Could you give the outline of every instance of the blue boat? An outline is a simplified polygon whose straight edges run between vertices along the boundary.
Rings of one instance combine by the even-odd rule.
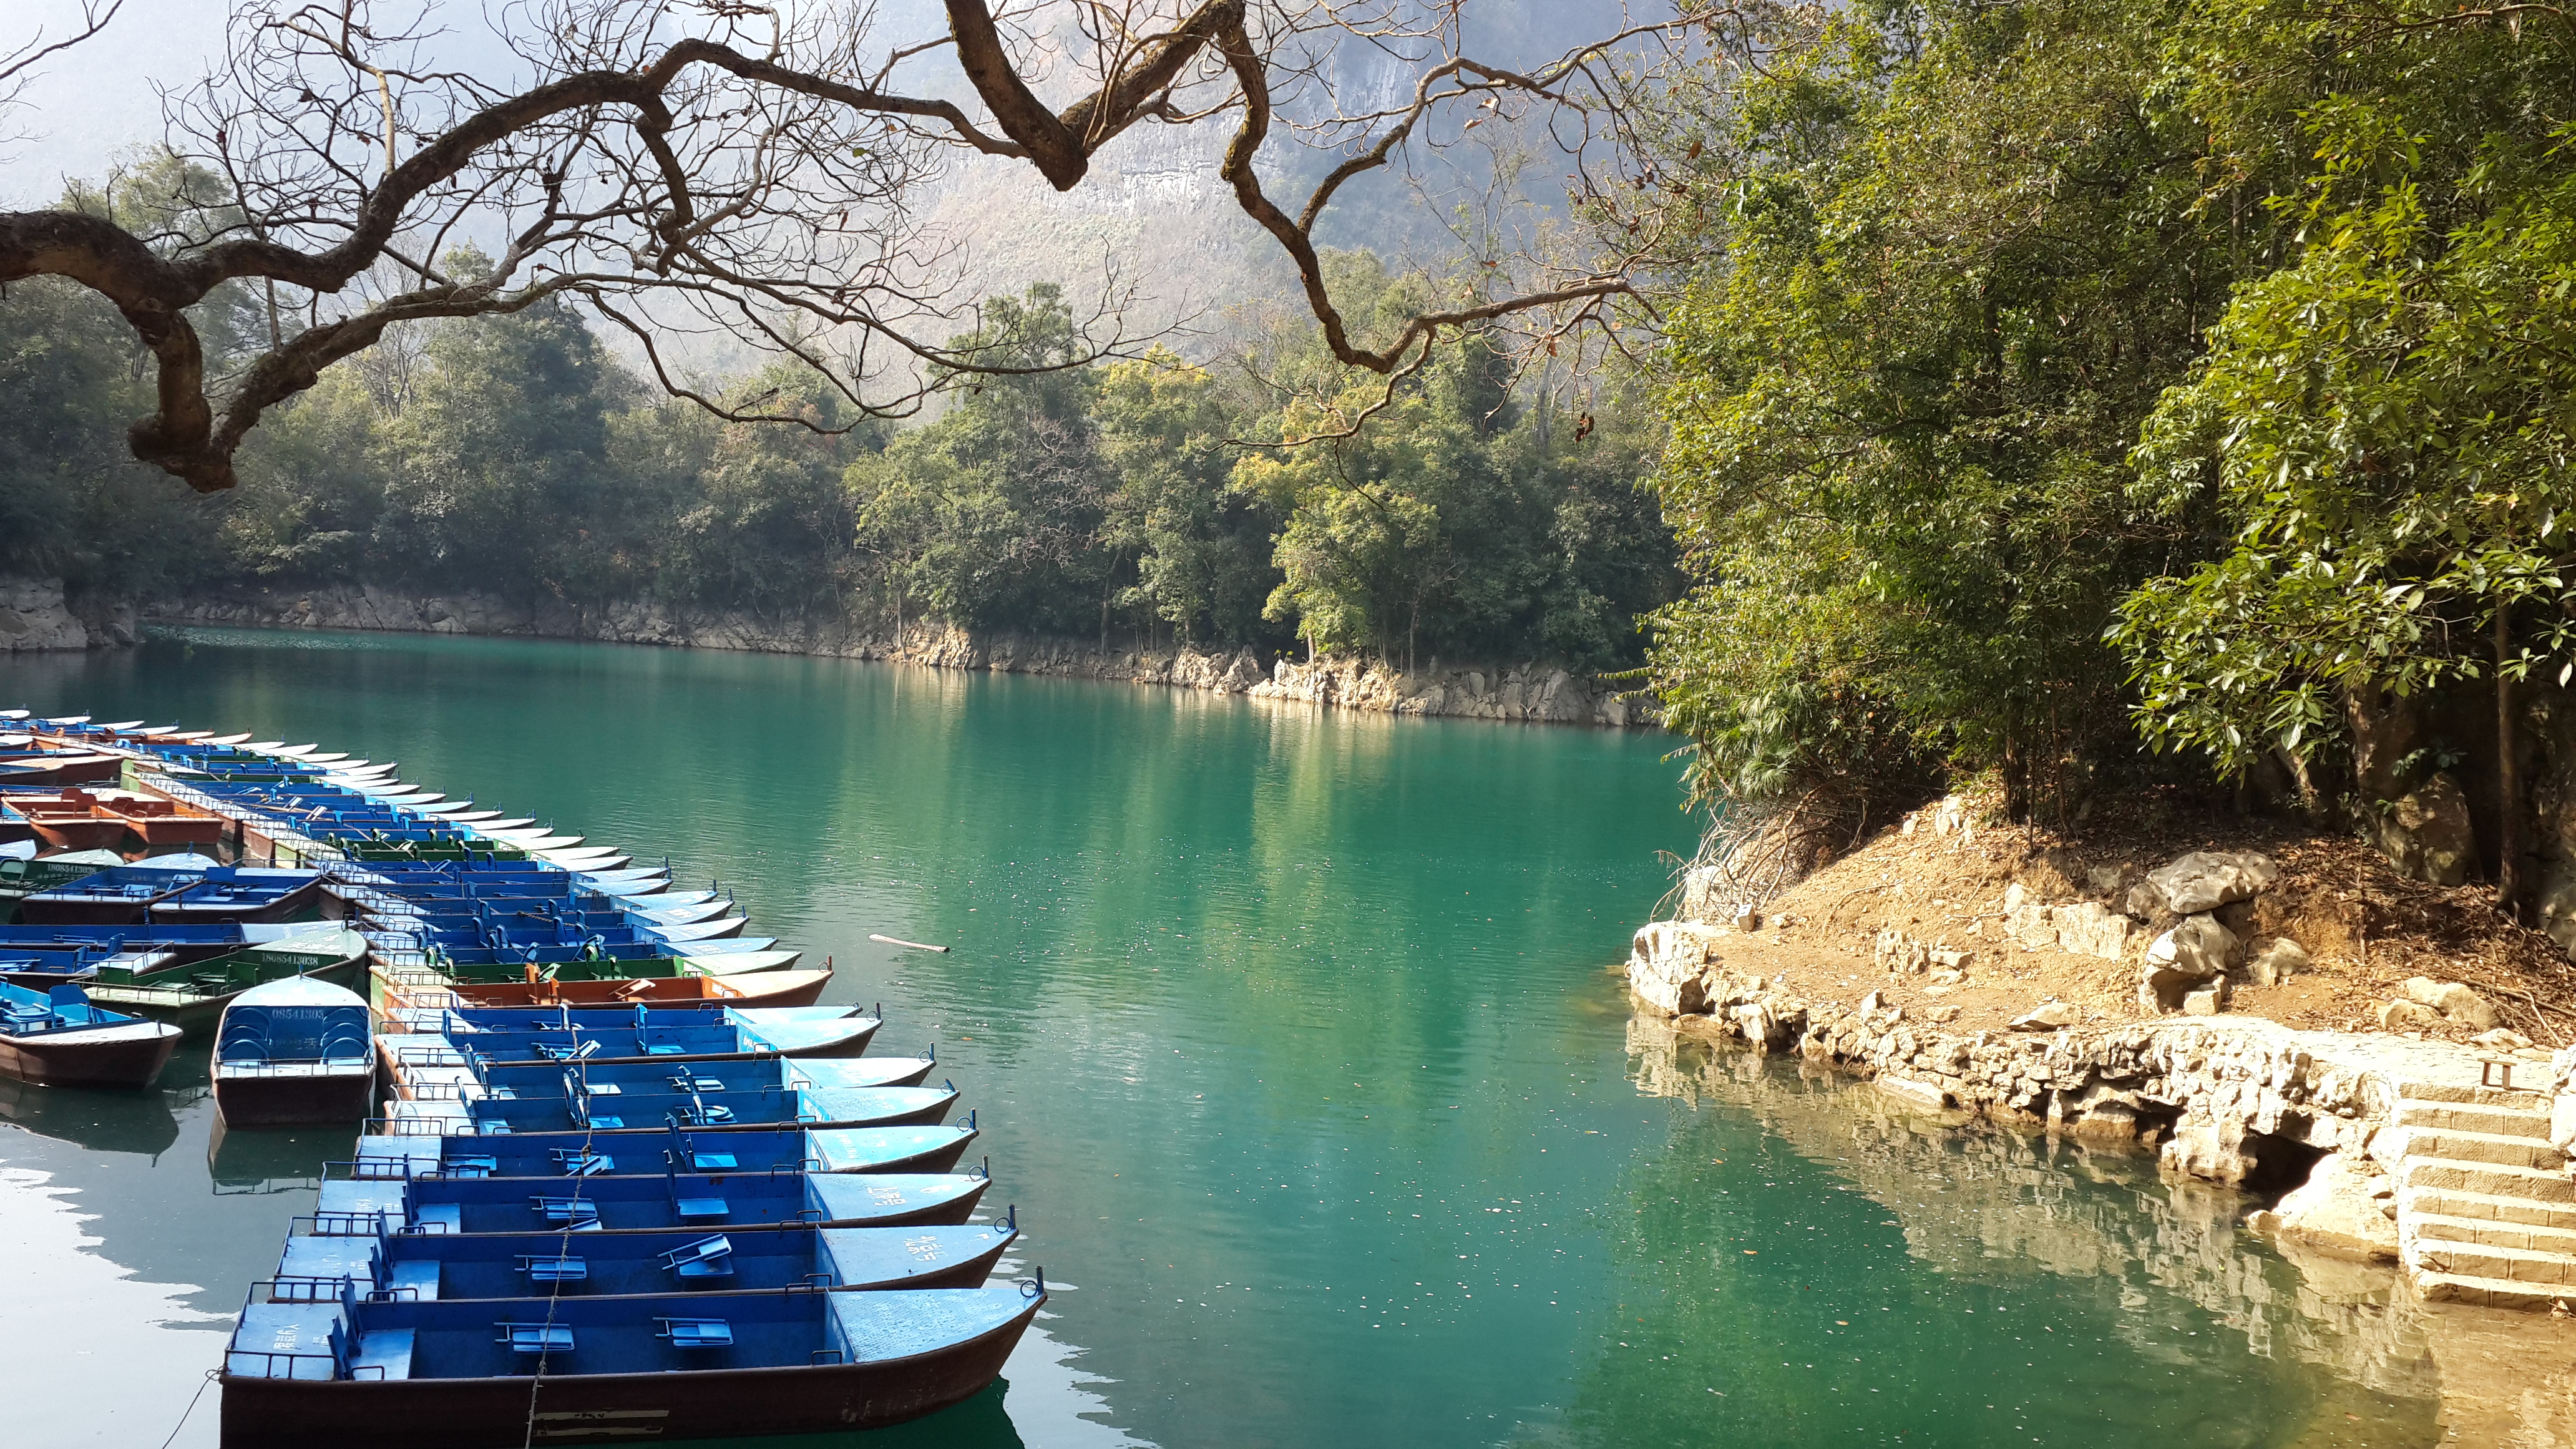
[[[61,983],[42,992],[0,983],[0,1074],[39,1085],[110,1087],[144,1087],[156,1080],[183,1034],[176,1026],[95,1007],[79,985]]]
[[[364,1000],[348,989],[306,976],[290,976],[249,987],[235,995],[221,1013],[210,1071],[217,1110],[228,1128],[253,1128],[358,1121],[366,1118],[373,1093],[375,1062],[370,1015]]]
[[[627,1009],[614,1024],[559,1026],[476,1025],[430,1012],[410,1012],[395,1024],[410,1030],[386,1033],[387,1044],[404,1063],[475,1065],[582,1061],[593,1066],[647,1062],[681,1063],[776,1058],[839,1058],[860,1056],[882,1024],[882,1018],[852,1013],[809,1020],[758,1021],[726,1017],[721,1009],[691,1012],[639,1006]],[[541,1021],[553,1013],[528,1011],[530,1021]]]
[[[388,1233],[545,1233],[811,1226],[900,1226],[965,1222],[989,1182],[981,1176],[949,1173],[865,1174],[776,1171],[724,1175],[681,1174],[666,1168],[661,1173],[607,1174],[575,1178],[434,1177],[334,1180],[321,1184],[314,1214],[297,1222],[302,1230],[318,1236],[376,1236]]]
[[[1047,1296],[1041,1281],[1005,1287],[887,1292],[813,1292],[368,1302],[353,1290],[335,1303],[272,1302],[256,1287],[240,1318],[222,1369],[222,1444],[263,1449],[478,1449],[581,1437],[684,1439],[862,1430],[903,1422],[973,1396],[992,1382]]]
[[[417,1097],[391,1104],[398,1117],[447,1120],[457,1135],[582,1131],[603,1135],[663,1131],[672,1126],[719,1131],[739,1127],[803,1126],[812,1129],[937,1124],[945,1119],[958,1097],[953,1088],[764,1088],[740,1091],[671,1090],[666,1083],[630,1091],[614,1082],[564,1088],[547,1096],[522,1098],[481,1095],[457,1098]]]
[[[150,906],[149,919],[172,924],[223,922],[283,922],[308,913],[321,896],[321,872],[234,866],[208,871],[202,881]]]
[[[153,906],[175,897],[206,879],[207,871],[119,865],[23,897],[18,905],[21,924],[101,926],[140,924],[148,920]]]
[[[605,1141],[586,1133],[463,1136],[368,1134],[358,1139],[355,1159],[331,1167],[333,1174],[352,1180],[396,1180],[416,1176],[491,1177],[542,1177],[654,1174],[677,1170],[710,1177],[742,1172],[888,1173],[946,1173],[962,1157],[966,1141],[953,1126],[818,1130],[742,1130],[703,1134],[672,1132],[668,1138],[626,1137]]]
[[[272,1301],[332,1301],[353,1284],[361,1297],[420,1301],[543,1296],[746,1292],[810,1286],[834,1291],[979,1287],[1017,1236],[1015,1213],[1003,1223],[873,1228],[788,1228],[708,1234],[705,1230],[584,1234],[572,1241],[563,1234],[391,1234],[377,1237],[300,1235],[288,1238],[271,1289]]]

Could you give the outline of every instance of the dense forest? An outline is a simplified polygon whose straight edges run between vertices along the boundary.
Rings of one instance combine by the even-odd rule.
[[[2576,37],[2562,11],[2371,1],[2326,8],[2283,0],[1941,0],[1839,10],[1755,73],[1725,72],[1671,113],[1647,184],[1681,196],[1693,224],[1671,318],[1663,497],[1696,587],[1666,618],[1655,664],[1674,723],[1697,738],[1699,783],[1713,795],[1802,801],[1846,827],[1962,775],[1993,779],[2018,815],[2072,822],[2109,791],[2162,781],[2226,787],[2325,819],[2349,799],[2371,831],[2410,793],[2433,815],[2462,795],[2477,813],[2478,856],[2512,901],[2537,864],[2576,902],[2576,853],[2543,816],[2566,794],[2576,591],[2567,514],[2576,419]]]
[[[419,325],[337,368],[252,434],[234,490],[196,497],[131,461],[121,433],[150,386],[129,331],[95,296],[38,280],[13,286],[0,310],[0,391],[16,403],[0,432],[0,572],[63,577],[74,590],[153,601],[249,587],[344,583],[560,600],[586,609],[624,600],[780,622],[833,618],[886,627],[928,619],[968,628],[1228,648],[1359,650],[1393,660],[1539,658],[1592,669],[1634,666],[1646,646],[1639,618],[1679,594],[1673,551],[1651,491],[1653,413],[1598,388],[1544,395],[1473,338],[1445,352],[1348,437],[1343,423],[1385,397],[1386,384],[1340,378],[1311,323],[1252,320],[1203,366],[1166,351],[1084,366],[1090,348],[1053,285],[986,301],[963,345],[1005,372],[959,381],[934,417],[900,426],[857,414],[820,378],[781,366],[721,387],[726,402],[799,415],[811,425],[726,422],[639,379],[570,305],[551,300],[517,314]],[[141,214],[207,205],[213,179],[162,156],[66,201]],[[1353,317],[1396,319],[1433,283],[1352,251],[1328,259]],[[224,291],[207,308],[214,351],[267,325],[258,299]],[[1347,385],[1346,406],[1314,406]]]

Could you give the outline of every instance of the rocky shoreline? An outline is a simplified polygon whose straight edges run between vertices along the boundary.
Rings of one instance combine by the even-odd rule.
[[[687,617],[641,603],[592,612],[552,599],[525,605],[485,595],[420,596],[369,587],[339,587],[163,602],[143,611],[148,622],[554,638],[901,662],[937,668],[1051,676],[1189,689],[1390,714],[1621,728],[1654,724],[1652,707],[1604,681],[1541,663],[1440,666],[1404,672],[1376,660],[1334,657],[1305,662],[1253,651],[1211,652],[1180,646],[1093,645],[1065,639],[1009,635],[977,637],[945,624],[909,624],[894,630],[857,620],[767,620],[736,614]]]

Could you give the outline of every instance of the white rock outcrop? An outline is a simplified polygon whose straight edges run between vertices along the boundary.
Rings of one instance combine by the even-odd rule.
[[[2259,894],[2278,878],[2278,866],[2267,857],[2256,852],[2193,852],[2147,874],[2145,884],[2151,887],[2167,911],[2183,917],[2202,913]]]
[[[2500,1017],[2494,1006],[2465,984],[2418,976],[2407,980],[2402,987],[2405,998],[2440,1013],[2447,1020],[2475,1032],[2490,1031],[2500,1025]]]

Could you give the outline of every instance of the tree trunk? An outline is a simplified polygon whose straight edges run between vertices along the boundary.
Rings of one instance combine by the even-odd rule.
[[[2507,668],[2511,645],[2509,611],[2500,602],[2493,625],[2494,681],[2498,760],[2498,841],[2496,879],[2500,907],[2509,918],[2520,919],[2522,912],[2523,805],[2514,718],[2514,685]]]

